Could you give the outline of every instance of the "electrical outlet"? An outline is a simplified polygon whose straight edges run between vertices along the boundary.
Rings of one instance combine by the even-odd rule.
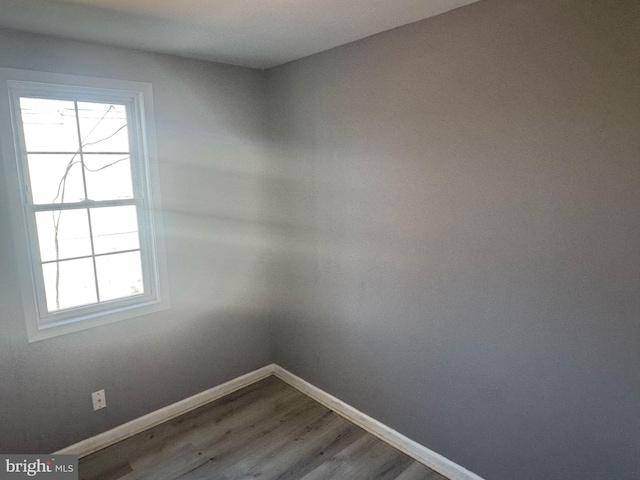
[[[106,407],[106,400],[105,393],[104,389],[96,392],[93,392],[92,394],[93,410],[95,411]]]

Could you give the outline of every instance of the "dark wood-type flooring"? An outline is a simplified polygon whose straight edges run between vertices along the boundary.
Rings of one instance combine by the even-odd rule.
[[[283,480],[322,480],[333,479],[356,480],[388,479],[403,480],[447,480],[440,475],[388,445],[275,377],[271,376],[265,379],[97,452],[80,459],[79,474],[80,480],[236,480],[240,479]]]

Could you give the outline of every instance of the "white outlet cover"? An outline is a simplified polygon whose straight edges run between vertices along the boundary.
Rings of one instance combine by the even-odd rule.
[[[104,389],[99,391],[95,392],[92,393],[92,397],[93,409],[95,411],[106,407],[106,400],[105,393]]]

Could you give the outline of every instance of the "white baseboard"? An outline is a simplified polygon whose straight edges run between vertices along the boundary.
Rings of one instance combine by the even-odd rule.
[[[75,454],[82,457],[137,434],[154,426],[181,415],[272,375],[276,376],[288,384],[377,437],[423,464],[451,480],[483,480],[482,478],[448,459],[403,435],[288,371],[275,364],[271,364],[200,393],[138,418],[88,439],[79,442],[56,452],[53,454]]]
[[[137,434],[154,426],[181,415],[269,376],[273,374],[275,365],[271,364],[264,367],[248,373],[222,384],[150,413],[95,436],[79,442],[53,453],[55,454],[74,454],[82,457]]]
[[[279,366],[274,364],[274,374],[282,380],[340,415],[414,459],[451,480],[483,480],[482,478],[470,471],[396,431],[313,385]]]

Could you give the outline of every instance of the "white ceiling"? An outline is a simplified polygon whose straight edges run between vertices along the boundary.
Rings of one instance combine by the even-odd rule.
[[[69,38],[179,55],[224,63],[260,68],[267,68],[294,60],[456,8],[479,0],[0,0],[0,26]]]

